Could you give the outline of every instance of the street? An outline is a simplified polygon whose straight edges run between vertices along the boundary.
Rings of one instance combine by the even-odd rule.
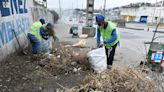
[[[149,32],[142,30],[135,30],[123,28],[117,28],[117,29],[121,34],[121,39],[120,46],[117,47],[116,55],[114,64],[116,68],[117,67],[121,66],[121,68],[128,66],[135,66],[139,65],[140,61],[145,60],[146,54],[146,52],[144,44],[145,41],[151,41],[153,34],[153,32]],[[77,22],[75,21],[69,22],[68,20],[64,19],[63,20],[65,21],[61,21],[57,24],[55,24],[55,28],[57,36],[59,37],[60,41],[64,42],[68,42],[73,44],[79,41],[79,38],[72,38],[72,36],[73,35],[69,34],[69,29],[73,24],[77,24]],[[96,47],[96,39],[94,38],[87,38],[87,47]],[[81,34],[82,28],[83,25],[84,27],[84,24],[78,24],[80,29],[79,34]],[[147,48],[148,50],[148,47]]]

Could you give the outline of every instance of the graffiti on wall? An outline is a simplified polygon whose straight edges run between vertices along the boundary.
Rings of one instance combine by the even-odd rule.
[[[17,31],[16,32],[17,37],[18,36],[22,33],[24,32],[29,28],[30,22],[28,17],[23,17],[25,18],[19,18],[15,20],[17,21],[11,20],[13,21],[2,22],[0,26],[0,40],[1,38],[0,43],[0,48],[4,46],[6,44],[12,41],[14,38],[13,30]]]
[[[21,14],[28,13],[28,9],[26,7],[26,0],[0,0],[0,6],[1,16],[4,17],[12,15],[15,13],[17,14]],[[11,10],[11,14],[10,12]]]
[[[30,24],[30,18],[28,16],[24,16],[23,14],[27,14],[28,13],[28,9],[26,7],[26,0],[0,0],[0,16],[1,14],[0,18],[2,19],[0,22],[0,48],[1,48],[6,44],[7,44],[13,40],[14,39],[14,35],[13,30],[17,31],[16,32],[17,37],[18,36],[22,33],[24,32],[29,28]],[[7,20],[3,20],[3,18],[10,18]],[[13,17],[10,16],[15,16]]]

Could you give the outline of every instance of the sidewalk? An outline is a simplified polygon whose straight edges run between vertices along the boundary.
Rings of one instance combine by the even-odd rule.
[[[139,30],[148,31],[149,28],[149,31],[154,31],[156,29],[156,25],[150,25],[143,23],[126,23],[125,26],[125,28],[130,29]],[[160,27],[157,29],[161,31],[164,30],[164,25],[160,25],[162,26],[158,26]]]

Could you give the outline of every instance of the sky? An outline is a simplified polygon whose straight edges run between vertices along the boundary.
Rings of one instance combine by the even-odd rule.
[[[126,5],[131,3],[142,2],[146,2],[155,3],[156,1],[156,0],[106,0],[106,7],[107,9],[110,8],[121,6]],[[61,8],[64,9],[81,8],[85,9],[86,7],[86,1],[88,0],[60,0],[61,2]],[[59,0],[47,0],[48,4],[48,8],[55,8],[55,9],[59,8]],[[99,9],[103,8],[104,2],[104,0],[95,0],[94,7],[95,9]],[[162,0],[157,0],[158,1],[156,2],[160,1]]]

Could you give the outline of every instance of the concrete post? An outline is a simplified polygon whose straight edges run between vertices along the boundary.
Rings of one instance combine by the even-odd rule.
[[[88,34],[89,37],[93,37],[95,34],[95,28],[93,26],[93,20],[94,6],[94,0],[87,0],[87,9],[86,22],[86,27],[83,27],[83,29],[82,33],[84,34]]]

